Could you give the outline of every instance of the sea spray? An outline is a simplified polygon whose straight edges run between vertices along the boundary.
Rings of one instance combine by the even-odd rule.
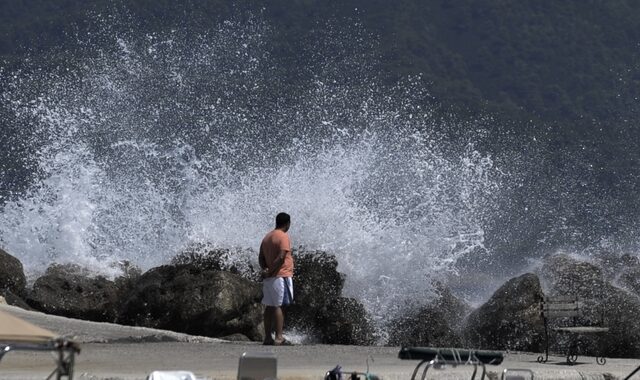
[[[226,22],[205,35],[191,36],[178,30],[161,34],[139,34],[105,27],[100,35],[79,42],[74,55],[66,57],[68,69],[47,70],[47,64],[4,76],[3,104],[30,133],[24,143],[37,148],[31,187],[5,204],[0,215],[0,236],[3,247],[19,258],[33,277],[52,263],[77,263],[103,273],[116,274],[117,262],[127,260],[145,269],[165,263],[190,244],[204,243],[223,248],[236,247],[257,249],[261,236],[273,227],[274,214],[284,210],[292,215],[292,244],[334,253],[346,277],[345,294],[359,299],[377,320],[385,320],[400,310],[405,301],[428,298],[432,280],[447,275],[464,254],[487,255],[483,223],[492,209],[502,173],[489,155],[476,150],[473,139],[447,139],[447,130],[464,128],[433,117],[433,110],[419,100],[429,96],[412,78],[395,86],[378,85],[374,74],[367,78],[367,62],[357,67],[358,51],[332,64],[302,84],[283,85],[284,78],[271,76],[276,71],[268,50],[269,27],[255,20],[245,23]],[[339,66],[348,60],[350,69]],[[331,53],[315,52],[325,58]]]

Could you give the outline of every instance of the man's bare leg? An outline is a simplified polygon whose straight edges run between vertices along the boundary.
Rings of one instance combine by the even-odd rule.
[[[281,307],[274,307],[274,311],[273,313],[274,319],[273,323],[275,323],[275,341],[276,343],[280,343],[284,340],[283,333],[284,319],[284,315]]]
[[[265,335],[264,344],[273,344],[274,342],[271,334],[273,330],[275,308],[271,306],[266,306],[264,313],[264,327]]]

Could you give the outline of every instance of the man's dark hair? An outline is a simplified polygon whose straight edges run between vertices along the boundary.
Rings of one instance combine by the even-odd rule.
[[[290,222],[290,215],[286,213],[278,213],[276,217],[276,228],[279,228],[284,226]]]

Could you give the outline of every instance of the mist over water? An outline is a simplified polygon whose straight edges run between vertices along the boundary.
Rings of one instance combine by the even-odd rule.
[[[504,216],[499,211],[514,182],[511,174],[516,161],[502,158],[499,162],[474,144],[485,134],[481,129],[465,131],[466,138],[451,139],[449,133],[471,127],[435,117],[432,109],[424,105],[429,92],[411,78],[393,87],[379,85],[375,71],[375,58],[356,36],[330,32],[324,46],[309,46],[308,65],[299,69],[308,78],[294,86],[287,85],[287,76],[269,50],[270,27],[257,19],[224,22],[205,35],[193,36],[179,29],[160,34],[145,34],[128,29],[108,18],[100,19],[97,33],[77,41],[74,50],[56,51],[46,63],[26,63],[22,71],[2,73],[2,102],[29,136],[13,143],[30,147],[35,168],[29,189],[6,201],[0,214],[0,239],[3,247],[22,261],[31,277],[41,273],[52,263],[76,263],[101,273],[117,275],[117,261],[128,260],[144,270],[165,263],[190,244],[203,243],[225,248],[240,248],[237,254],[254,256],[261,238],[273,226],[275,214],[284,210],[292,215],[291,235],[294,246],[314,250],[325,250],[337,256],[340,270],[347,275],[346,294],[362,301],[375,318],[382,320],[411,300],[422,299],[432,290],[432,282],[455,272],[459,259],[472,253],[477,260],[496,254],[487,245],[486,225]]]

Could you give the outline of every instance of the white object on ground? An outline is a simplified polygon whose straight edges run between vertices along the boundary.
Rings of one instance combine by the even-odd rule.
[[[277,358],[273,353],[267,352],[258,352],[250,353],[244,352],[239,359],[238,373],[237,380],[254,380],[277,379]]]
[[[154,371],[147,376],[146,380],[196,380],[195,376],[192,372],[186,371]]]

